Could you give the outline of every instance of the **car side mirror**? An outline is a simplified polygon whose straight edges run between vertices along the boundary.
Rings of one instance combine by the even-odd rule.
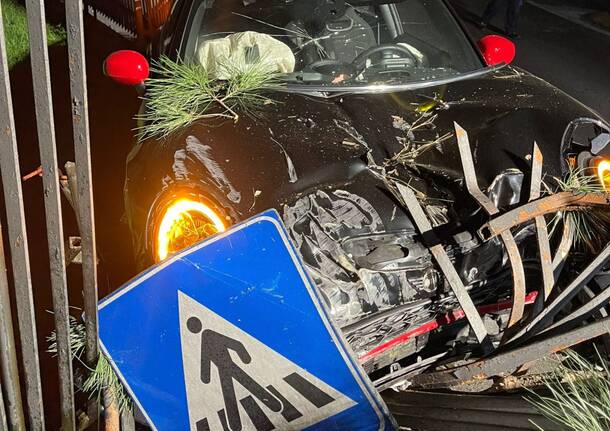
[[[143,87],[144,81],[148,78],[150,73],[149,64],[146,58],[138,52],[130,50],[120,50],[109,55],[104,62],[104,74],[112,79],[116,82],[125,85]]]
[[[498,65],[504,63],[509,64],[514,60],[516,53],[516,48],[514,43],[508,39],[498,35],[488,35],[481,38],[478,43],[478,46],[487,65],[492,66]]]

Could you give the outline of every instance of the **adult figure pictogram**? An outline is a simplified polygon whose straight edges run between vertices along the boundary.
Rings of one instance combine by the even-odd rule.
[[[253,360],[242,343],[236,340],[209,329],[204,330],[201,321],[196,317],[190,317],[187,321],[187,327],[189,331],[195,334],[201,333],[201,367],[200,374],[201,380],[205,385],[211,382],[212,363],[217,367],[224,402],[227,421],[231,431],[241,431],[242,427],[237,399],[235,393],[234,382],[238,383],[271,410],[279,413],[282,409],[282,404],[276,397],[263,386],[257,382],[233,361],[230,351],[234,351],[244,364],[248,364]]]

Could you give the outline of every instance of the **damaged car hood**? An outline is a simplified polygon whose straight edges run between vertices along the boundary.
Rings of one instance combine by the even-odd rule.
[[[451,135],[446,141],[421,154],[413,164],[421,174],[449,183],[461,181],[462,173],[453,127],[456,121],[469,132],[480,185],[487,188],[500,172],[525,166],[535,139],[546,157],[546,172],[551,175],[561,175],[561,155],[558,150],[562,131],[573,118],[596,115],[559,90],[539,79],[512,67],[507,67],[484,77],[421,90],[382,94],[344,95],[326,99],[298,94],[272,93],[274,102],[254,116],[242,116],[237,123],[210,124],[202,121],[159,141],[151,140],[136,144],[128,160],[126,185],[128,209],[131,223],[145,224],[150,207],[159,194],[174,182],[183,181],[201,183],[222,203],[230,206],[235,217],[242,219],[270,207],[280,209],[302,196],[320,189],[349,188],[373,203],[383,217],[394,209],[372,185],[380,181],[368,168],[372,164],[383,165],[402,149],[406,140],[425,143],[447,134]],[[425,112],[435,115],[433,123],[416,131],[407,130]],[[144,227],[133,225],[134,230]]]

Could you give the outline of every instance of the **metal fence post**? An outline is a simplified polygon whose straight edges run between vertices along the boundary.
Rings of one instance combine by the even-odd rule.
[[[55,136],[47,42],[44,0],[26,0],[29,39],[36,113],[38,138],[43,175],[44,196],[52,291],[57,338],[60,386],[60,397],[62,424],[62,431],[75,431],[74,391],[73,386],[72,357],[70,347],[70,335],[69,316],[63,235],[62,214]],[[45,428],[42,422],[40,429]]]
[[[98,353],[98,330],[97,307],[98,298],[97,281],[97,262],[92,177],[89,121],[83,15],[83,5],[81,0],[66,0],[66,21],[68,29],[68,44],[70,87],[72,102],[73,136],[75,150],[77,194],[74,199],[81,239],[83,286],[86,339],[85,359],[89,367],[95,368]],[[90,403],[88,413],[90,417],[98,418],[97,403]]]
[[[68,30],[68,43],[72,105],[73,127],[78,194],[78,204],[76,209],[78,214],[81,239],[83,282],[86,334],[86,358],[89,365],[94,365],[98,355],[98,346],[97,342],[98,334],[97,307],[98,298],[97,281],[97,264],[92,178],[90,138],[89,129],[88,104],[83,20],[83,5],[81,0],[66,0],[66,18]]]
[[[2,128],[0,135],[0,164],[5,202],[10,204],[6,205],[8,236],[10,244],[12,269],[14,281],[20,339],[28,405],[30,429],[35,430],[44,428],[43,408],[36,326],[25,220],[18,155],[12,106],[12,101],[4,33],[3,22],[0,18],[0,124]],[[5,385],[9,407],[8,423],[16,429],[24,430],[25,426],[18,377],[13,378],[10,385]],[[12,356],[9,344],[5,353],[8,357]],[[10,310],[10,302],[4,310],[5,316]],[[0,17],[2,15],[0,4]]]

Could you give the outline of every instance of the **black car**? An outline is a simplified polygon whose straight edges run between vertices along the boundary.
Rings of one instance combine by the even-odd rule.
[[[265,61],[274,73],[274,84],[266,88],[254,113],[237,104],[225,107],[166,134],[145,134],[128,157],[125,190],[126,211],[139,266],[143,270],[175,252],[272,207],[279,212],[313,282],[363,366],[379,384],[443,365],[458,366],[507,346],[576,274],[580,274],[607,243],[610,129],[596,113],[548,83],[507,63],[514,57],[514,44],[495,35],[474,43],[446,2],[435,0],[177,0],[169,20],[151,50],[151,57],[165,64],[190,64],[215,72],[217,82],[227,81],[221,69],[229,62]],[[145,61],[132,52],[119,52],[107,59],[106,72],[123,83],[138,84],[144,95],[140,126],[146,131],[150,98]],[[567,215],[595,215],[593,241],[577,243],[582,234]],[[554,282],[548,287],[548,253],[539,248],[546,238],[554,255]],[[552,228],[549,239],[540,233],[545,216]],[[591,277],[603,274],[604,264],[595,267]],[[541,155],[544,177],[540,180]]]

